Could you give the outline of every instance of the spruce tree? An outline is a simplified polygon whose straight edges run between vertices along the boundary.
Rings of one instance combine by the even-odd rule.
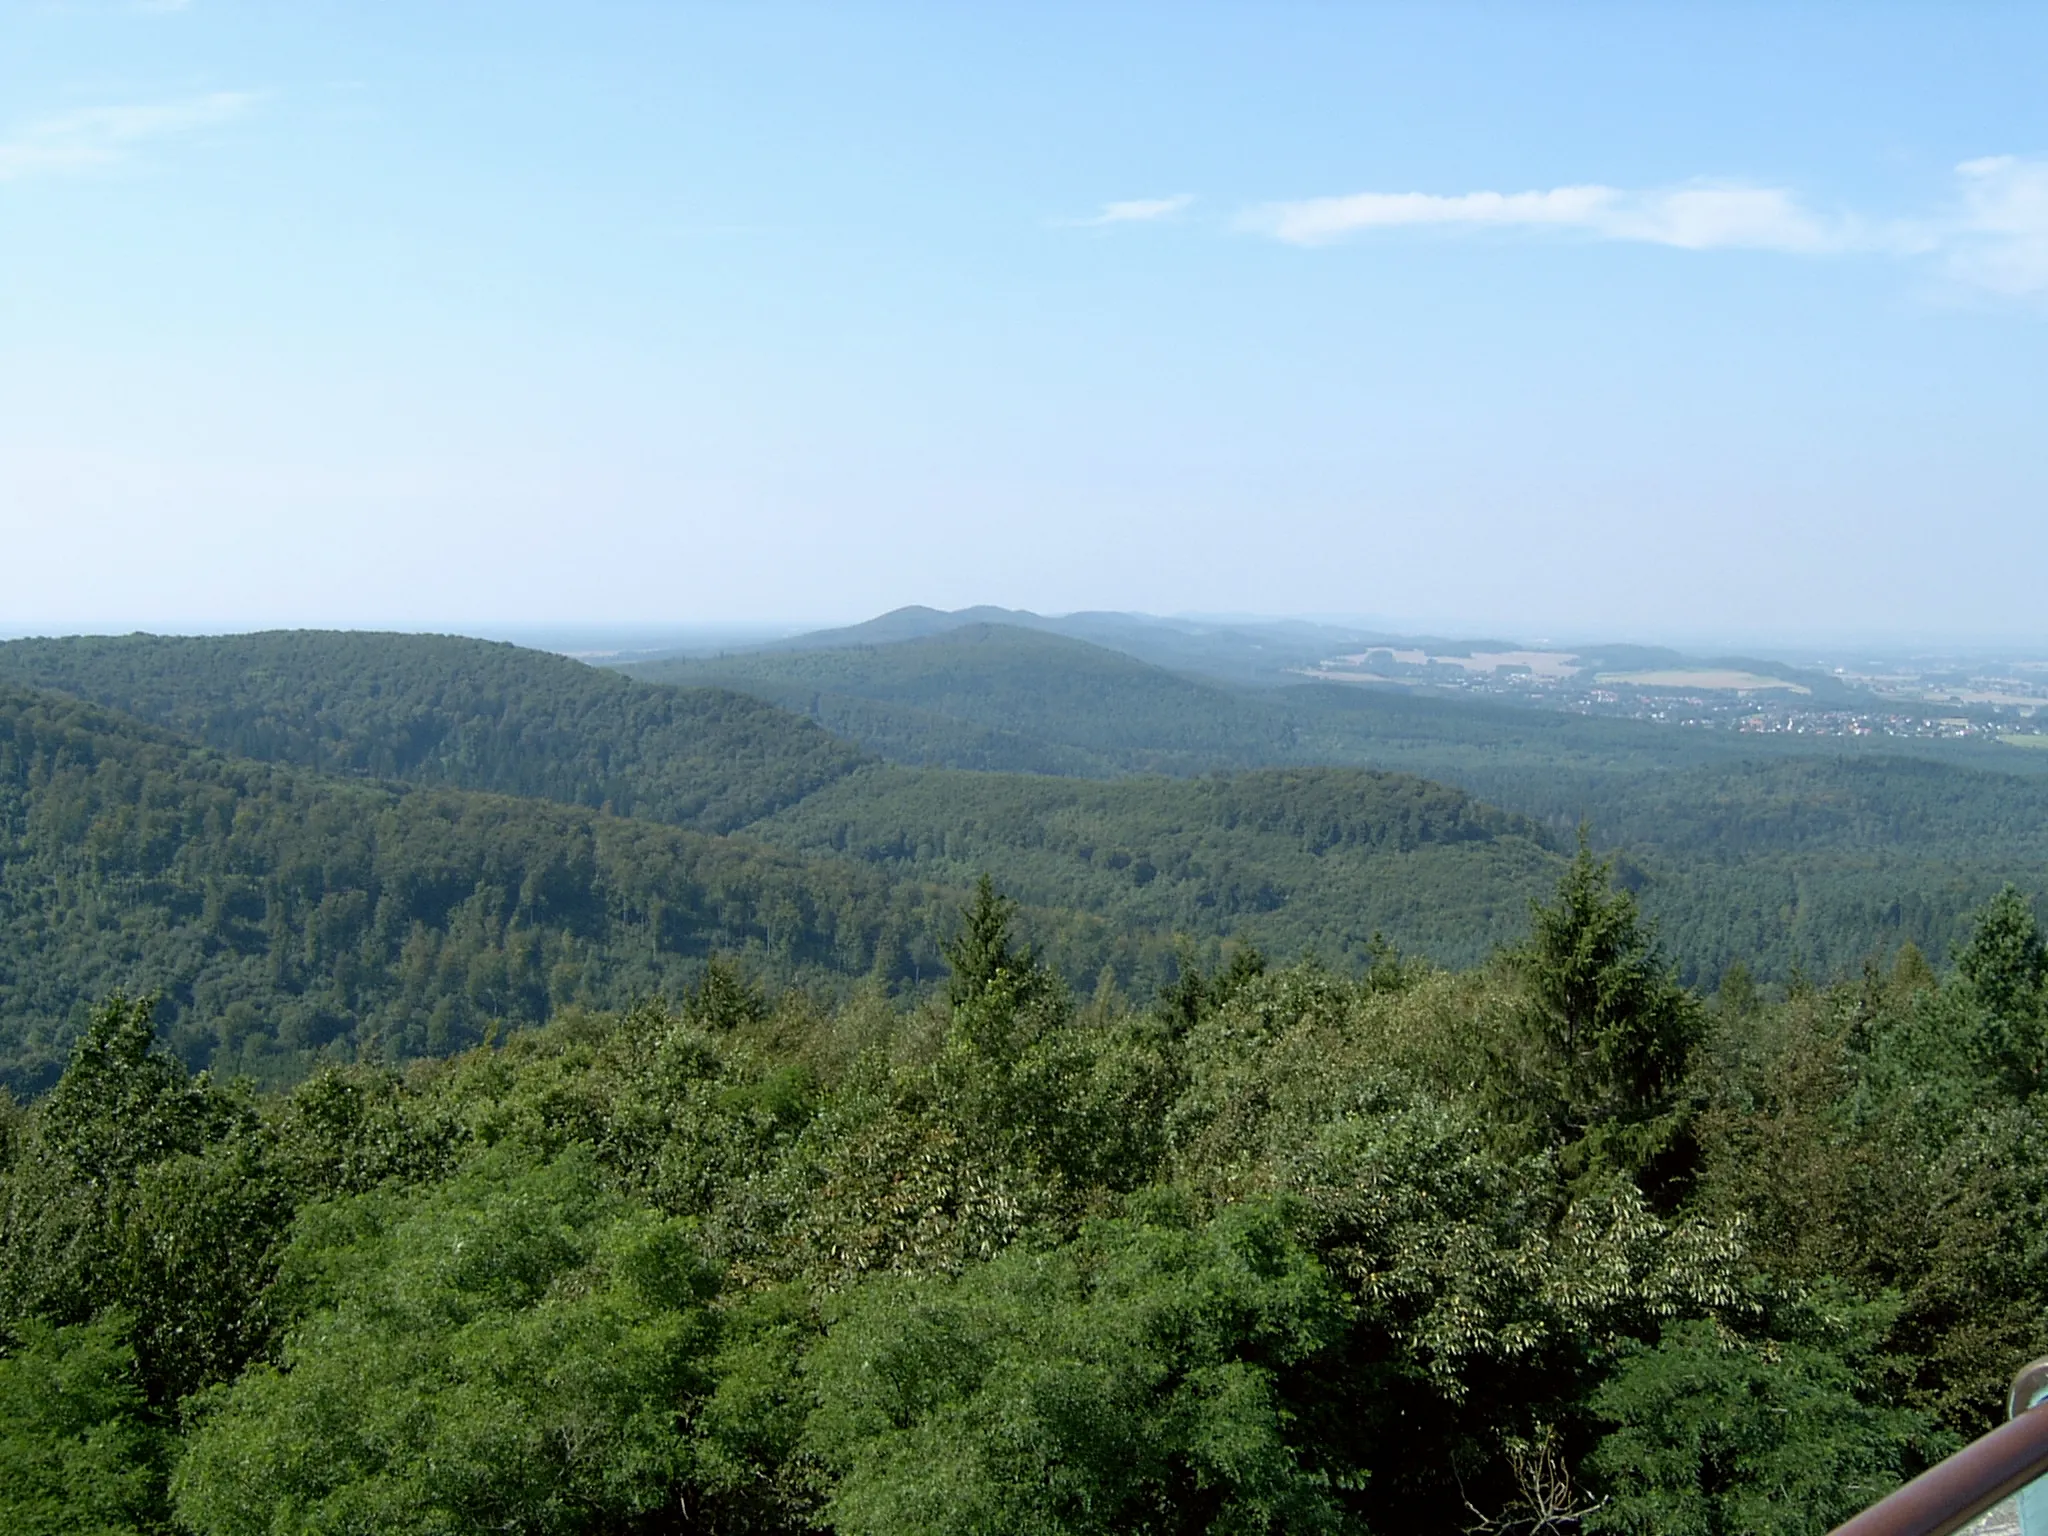
[[[948,1002],[955,1007],[981,996],[1001,974],[1022,975],[1036,968],[1036,958],[1028,947],[1014,951],[1010,945],[1014,903],[997,893],[991,875],[982,873],[956,936],[945,945],[944,952],[952,973],[948,989]]]
[[[1699,1008],[1663,961],[1632,894],[1612,887],[1612,864],[1594,857],[1582,830],[1577,853],[1561,879],[1553,903],[1533,907],[1533,933],[1516,955],[1529,980],[1530,998],[1526,1031],[1539,1077],[1547,1083],[1569,1137],[1581,1136],[1609,1122],[1640,1122],[1668,1109],[1699,1032]]]

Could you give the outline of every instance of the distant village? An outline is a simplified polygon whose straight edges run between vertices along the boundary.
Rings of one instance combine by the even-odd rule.
[[[1606,655],[1545,649],[1439,649],[1381,647],[1320,662],[1302,674],[1325,682],[1502,699],[1592,716],[1645,720],[1688,727],[1763,734],[2002,741],[2017,746],[2048,746],[2048,663],[1985,657],[1964,665],[1946,657],[1921,665],[1893,660],[1880,664],[1695,663],[1661,656],[1652,665],[1609,665]],[[1617,648],[1617,660],[1640,659]]]

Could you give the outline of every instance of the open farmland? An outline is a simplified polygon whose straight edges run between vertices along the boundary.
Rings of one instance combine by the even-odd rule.
[[[1769,690],[1780,690],[1807,695],[1812,690],[1805,685],[1783,679],[1745,671],[1726,669],[1664,669],[1633,672],[1599,674],[1597,681],[1604,684],[1649,688],[1750,692]]]

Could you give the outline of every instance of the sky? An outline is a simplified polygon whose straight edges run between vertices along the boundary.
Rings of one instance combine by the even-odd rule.
[[[850,621],[906,603],[1338,616],[1444,632],[1664,639],[2048,642],[2048,6],[757,4],[0,3],[0,632],[339,624],[469,629]]]

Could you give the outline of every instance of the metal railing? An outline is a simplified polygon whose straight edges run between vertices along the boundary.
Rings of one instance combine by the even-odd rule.
[[[1837,1528],[1832,1536],[1949,1536],[2048,1474],[2048,1372],[2048,1358],[2029,1365],[2015,1378],[2009,1400],[2009,1421],[1952,1456]],[[2048,1532],[2029,1530],[2031,1510],[2022,1512],[2017,1528],[2025,1536],[2048,1536]]]

